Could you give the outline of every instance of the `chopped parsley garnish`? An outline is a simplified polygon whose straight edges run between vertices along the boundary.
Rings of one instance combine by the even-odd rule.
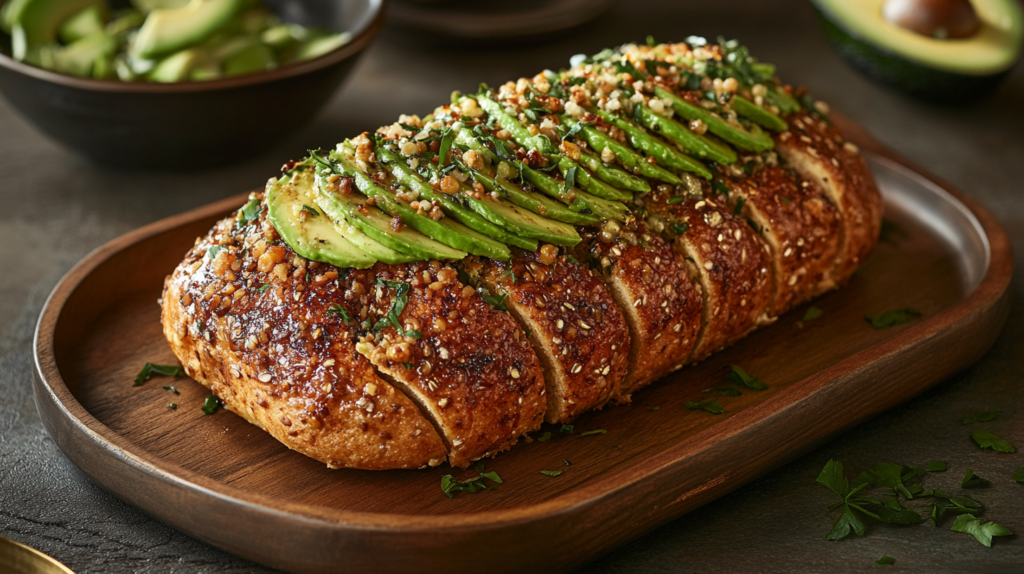
[[[975,537],[978,542],[987,547],[991,547],[993,536],[1005,536],[1013,534],[1010,530],[1004,526],[990,521],[986,522],[976,517],[972,514],[960,514],[956,519],[951,527],[950,531],[960,532],[970,534]]]
[[[885,523],[904,524],[915,524],[921,521],[921,517],[914,511],[901,506],[895,497],[886,497],[883,502],[858,494],[864,489],[873,484],[870,480],[863,481],[858,477],[858,484],[851,486],[844,473],[843,464],[831,459],[825,466],[816,481],[831,490],[842,499],[830,506],[830,510],[842,508],[842,512],[831,530],[826,536],[826,540],[839,540],[854,532],[860,537],[865,533],[865,527],[862,516],[866,516]],[[887,468],[875,479],[891,482],[893,468]],[[901,472],[904,467],[900,465],[890,465]],[[873,470],[880,469],[880,465],[876,465]]]
[[[902,324],[908,324],[913,318],[922,316],[921,312],[912,308],[905,308],[897,310],[886,312],[878,316],[866,316],[865,320],[869,322],[875,330],[880,330]]]
[[[176,395],[180,395],[179,391],[173,386],[168,386],[166,385],[162,387],[165,390],[171,391],[172,393]]]
[[[727,198],[729,197],[730,189],[720,180],[712,180],[711,186],[714,191],[719,194],[723,194]]]
[[[745,202],[745,197],[739,197],[734,208],[733,213],[734,215],[739,216],[742,212]]]
[[[209,258],[212,262],[221,251],[225,249],[225,247],[221,245],[215,245],[210,247],[208,251]]]
[[[438,168],[442,169],[448,165],[448,156],[453,142],[450,134],[450,130],[445,130],[441,138],[438,154]]]
[[[176,410],[178,407],[179,406],[175,403],[168,403],[167,406],[168,409],[172,410]]]
[[[741,396],[742,392],[735,388],[731,386],[722,386],[718,387],[708,388],[702,390],[702,393],[717,393],[722,396],[726,396],[730,397]]]
[[[671,223],[670,226],[672,233],[676,235],[681,235],[687,232],[689,228],[688,224]]]
[[[212,395],[207,396],[201,409],[205,414],[210,415],[214,414],[221,405],[220,400],[216,396],[211,394]]]
[[[988,481],[976,475],[972,470],[968,469],[967,473],[962,480],[961,487],[964,488],[973,488],[987,485]]]
[[[936,526],[940,524],[946,514],[961,514],[979,512],[982,508],[982,504],[968,497],[951,497],[940,491],[934,490],[922,493],[922,496],[932,496],[945,500],[950,504],[945,504],[933,503],[930,517]]]
[[[927,472],[943,472],[947,470],[947,461],[932,461],[925,467]]]
[[[563,424],[562,426],[561,424],[560,432],[567,434],[572,434],[574,430],[574,425],[567,424]]]
[[[334,304],[328,309],[327,313],[336,316],[341,317],[345,325],[350,325],[352,321],[351,317],[347,311],[342,305],[338,304]]]
[[[311,216],[319,216],[320,212],[314,208],[308,205],[303,204],[302,209],[301,211],[306,212],[311,214]]]
[[[504,301],[507,296],[506,294],[496,295],[484,294],[483,297],[484,301],[492,308],[500,311],[508,311]]]
[[[862,484],[870,486],[882,486],[891,488],[894,495],[898,493],[909,499],[913,499],[915,494],[919,494],[924,490],[918,485],[909,485],[905,484],[920,477],[924,472],[914,468],[892,463],[880,462],[869,469],[860,473],[854,481],[853,486],[858,486]]]
[[[147,362],[134,380],[134,386],[140,386],[154,375],[172,376],[178,379],[184,372],[183,366],[175,365],[160,365]]]
[[[742,385],[753,390],[764,390],[768,388],[766,384],[760,379],[750,375],[743,369],[736,364],[730,365],[731,370],[726,377],[729,382],[738,385]]]
[[[453,498],[457,492],[475,493],[484,490],[492,490],[495,488],[487,484],[483,481],[486,479],[499,484],[503,482],[496,472],[490,472],[482,473],[478,476],[463,480],[457,480],[451,475],[443,475],[441,482],[441,489],[446,497]]]
[[[563,464],[566,466],[572,466],[572,463],[566,459],[562,459]]]
[[[546,431],[540,435],[536,440],[541,443],[546,442],[551,438],[552,434],[550,431]]]
[[[575,184],[575,180],[577,168],[578,167],[574,166],[568,169],[564,175],[564,180],[563,193],[568,195]]]
[[[1024,483],[1024,467],[1018,467],[1013,474],[1012,477],[1013,480],[1020,483]]]
[[[255,288],[255,291],[262,293],[266,292],[271,286],[271,284],[267,283],[266,283],[257,288]]]
[[[582,432],[580,436],[584,436],[603,435],[608,433],[607,429],[595,429],[591,430]]]
[[[668,205],[673,205],[681,203],[685,200],[685,197],[679,196],[675,196],[666,201]]]
[[[994,420],[997,416],[999,412],[991,411],[986,411],[977,413],[970,414],[964,417],[962,424],[966,425],[981,422],[986,422]]]
[[[997,452],[1008,453],[1016,453],[1016,448],[1008,442],[995,434],[987,431],[978,430],[971,433],[971,438],[983,449],[991,449]]]
[[[563,136],[563,139],[569,139],[574,137],[581,131],[586,127],[594,125],[593,124],[584,122],[578,122],[570,128]]]
[[[880,558],[874,562],[879,565],[890,565],[894,564],[895,560],[888,556],[884,556]]]
[[[393,325],[398,332],[403,335],[418,338],[422,337],[422,332],[415,330],[404,330],[399,321],[399,317],[408,302],[408,292],[411,286],[407,283],[392,281],[378,278],[376,283],[395,290],[395,296],[392,302],[391,307],[385,317],[381,319],[372,327],[372,331],[376,332],[384,328],[389,324]]]
[[[654,47],[656,46],[656,42],[653,36],[649,34],[646,38],[646,42],[649,47]]]
[[[564,470],[540,470],[539,473],[547,476],[556,477],[562,474]]]
[[[661,410],[661,406],[655,406],[650,409],[652,411],[659,411]]]
[[[720,403],[714,400],[705,399],[700,401],[687,401],[684,405],[687,409],[694,410],[702,410],[717,415],[725,412]]]
[[[247,224],[257,220],[261,211],[261,201],[255,198],[251,198],[241,211],[242,222],[243,221]]]
[[[808,308],[803,317],[802,321],[807,322],[819,318],[824,313],[821,309],[815,306],[810,306],[812,307]]]

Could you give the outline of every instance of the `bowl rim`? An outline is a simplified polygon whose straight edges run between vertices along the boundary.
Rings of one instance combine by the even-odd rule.
[[[383,26],[386,18],[388,0],[366,0],[372,13],[367,23],[354,34],[348,42],[318,57],[268,70],[221,79],[196,82],[159,83],[143,82],[123,82],[119,80],[103,80],[65,75],[18,61],[0,51],[0,67],[43,81],[68,87],[97,92],[166,94],[203,92],[233,89],[248,86],[268,83],[309,73],[335,65],[357,54],[367,47]],[[1,6],[5,0],[0,0]]]

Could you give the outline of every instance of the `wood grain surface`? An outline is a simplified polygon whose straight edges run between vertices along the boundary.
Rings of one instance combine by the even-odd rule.
[[[474,476],[476,471],[454,471],[448,467],[417,471],[332,470],[287,448],[228,411],[206,416],[199,410],[207,391],[188,379],[155,378],[136,388],[131,381],[145,362],[168,363],[174,359],[160,333],[158,299],[163,279],[196,238],[243,199],[239,196],[143,228],[100,248],[70,272],[52,294],[36,329],[37,401],[48,430],[68,457],[92,478],[119,497],[197,538],[252,560],[291,571],[461,571],[486,562],[488,571],[567,570],[732,490],[861,421],[919,393],[947,375],[972,363],[991,345],[1005,320],[1012,263],[1006,236],[990,216],[947,186],[942,186],[972,209],[989,240],[991,260],[979,286],[965,293],[956,253],[913,214],[890,209],[891,230],[846,287],[812,303],[824,311],[820,320],[801,322],[807,304],[701,364],[684,369],[637,394],[632,404],[583,415],[570,435],[548,425],[552,440],[519,445],[487,464],[505,480],[496,490],[447,499],[440,491],[441,475]],[[701,390],[723,384],[730,364],[738,364],[767,383],[768,390],[718,398],[726,412],[719,415],[685,409],[684,402],[709,396]],[[919,321],[881,331],[872,330],[863,317],[910,305],[924,313]],[[844,128],[861,147],[894,159],[853,125]],[[583,430],[607,429],[606,435],[581,436]],[[557,478],[543,475],[540,470],[563,470]],[[161,386],[174,385],[182,394],[174,395]]]

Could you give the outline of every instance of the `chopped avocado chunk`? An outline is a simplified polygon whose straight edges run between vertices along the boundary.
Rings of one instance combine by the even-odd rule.
[[[888,21],[883,13],[884,0],[813,0],[827,37],[833,46],[851,65],[877,81],[903,90],[924,99],[952,102],[977,99],[993,90],[1007,74],[1019,57],[1024,39],[1024,19],[1020,5],[1016,0],[973,0],[972,5],[980,22],[979,30],[968,37],[953,39],[926,36]]]
[[[314,176],[310,168],[295,171],[283,177],[267,190],[268,217],[287,244],[303,257],[347,268],[368,268],[377,261],[354,245],[340,234],[329,217],[312,207],[315,203],[312,193]]]
[[[204,40],[231,20],[239,11],[242,5],[242,0],[192,0],[182,8],[156,9],[151,12],[140,30],[133,46],[133,53],[140,58],[151,58],[177,51]]]
[[[158,9],[163,10],[184,8],[189,2],[189,0],[131,0],[132,6],[145,13],[148,13]]]
[[[104,22],[100,10],[97,6],[90,6],[63,22],[59,30],[59,36],[62,42],[66,44],[71,44],[76,41],[96,33],[104,31]]]
[[[225,76],[240,75],[270,69],[276,66],[276,60],[273,51],[269,47],[255,40],[246,47],[223,60],[223,72]]]
[[[108,12],[105,0],[27,0],[23,3],[13,2],[10,10],[4,13],[4,22],[10,21],[11,26],[10,31],[12,38],[12,54],[15,59],[38,65],[41,59],[40,52],[43,46],[56,43],[58,31],[65,21],[90,7],[95,7],[104,17]]]
[[[100,31],[81,39],[64,48],[59,49],[54,52],[55,65],[57,70],[63,73],[83,77],[90,77],[94,75],[94,68],[99,60],[107,61],[111,59],[118,48],[119,42],[114,38]],[[104,67],[107,64],[99,64]]]
[[[288,55],[288,61],[295,61],[315,58],[323,55],[347,43],[350,39],[350,34],[346,32],[311,39],[301,43],[295,50]]]
[[[188,78],[191,70],[202,58],[202,52],[197,49],[187,49],[167,57],[156,64],[148,74],[147,78],[151,81],[155,82],[170,83],[179,82]]]

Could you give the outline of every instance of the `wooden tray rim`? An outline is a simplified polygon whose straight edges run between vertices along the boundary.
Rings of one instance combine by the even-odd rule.
[[[78,432],[93,442],[98,454],[105,454],[165,484],[255,511],[342,530],[416,532],[427,528],[438,533],[499,528],[536,520],[538,516],[552,517],[594,503],[664,472],[680,460],[681,452],[692,458],[716,442],[749,429],[779,407],[791,407],[805,399],[820,382],[837,379],[870,356],[878,358],[901,353],[924,343],[932,336],[936,325],[958,325],[994,306],[1005,294],[1012,275],[1012,254],[1007,234],[990,214],[962,192],[877,143],[858,128],[843,123],[844,132],[862,148],[907,169],[929,181],[963,205],[980,225],[989,248],[988,268],[981,282],[960,302],[878,344],[869,347],[782,390],[770,398],[684,440],[656,455],[539,504],[508,509],[461,514],[423,516],[343,510],[279,500],[268,495],[249,492],[158,459],[146,462],[132,451],[148,452],[96,419],[72,394],[59,373],[54,350],[54,332],[64,305],[83,280],[106,260],[128,246],[175,227],[237,208],[247,194],[236,195],[153,223],[119,237],[95,249],[66,274],[48,297],[40,316],[34,339],[37,408],[42,399],[53,403]]]

